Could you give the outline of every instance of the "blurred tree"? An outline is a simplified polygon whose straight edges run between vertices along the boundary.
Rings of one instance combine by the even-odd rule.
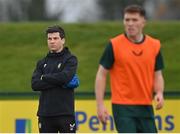
[[[45,2],[45,1],[46,0],[31,0],[31,2],[29,6],[28,15],[28,17],[30,21],[37,20],[45,20],[46,18]]]
[[[143,5],[143,4],[145,0],[98,0],[98,3],[102,10],[102,18],[105,20],[116,20],[122,18],[124,7],[128,6],[126,5],[134,4]]]
[[[30,2],[30,0],[15,0],[17,1],[11,0],[0,0],[0,21],[14,21],[27,20],[28,18],[28,16],[27,12],[28,6]]]
[[[175,19],[180,20],[180,0],[86,0],[86,2],[83,0],[0,0],[0,21],[33,21],[54,20],[58,20],[66,22],[92,22],[100,20],[118,20],[122,18],[123,12],[124,7],[128,5],[133,4],[143,5],[146,9],[148,18],[159,19],[170,19]]]
[[[156,13],[156,18],[165,19],[165,20],[172,19],[180,19],[180,13],[179,15],[180,9],[180,0],[175,0],[167,1],[169,0],[164,0],[160,3],[159,3],[156,9],[157,15]]]
[[[46,0],[0,0],[0,21],[29,21],[40,20],[44,20],[46,19],[46,15],[45,4]]]

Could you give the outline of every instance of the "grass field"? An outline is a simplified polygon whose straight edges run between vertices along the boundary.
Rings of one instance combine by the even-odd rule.
[[[78,58],[79,62],[78,73],[81,83],[80,87],[78,88],[77,92],[94,92],[94,82],[99,60],[105,46],[111,38],[124,31],[121,22],[105,22],[93,24],[65,24],[54,22],[37,22],[35,23],[0,23],[1,28],[0,31],[0,63],[0,92],[30,92],[31,90],[30,84],[31,80],[31,76],[34,68],[36,64],[37,60],[46,55],[47,51],[46,37],[44,33],[47,26],[54,24],[59,24],[64,27],[67,34],[66,41],[67,41],[67,45],[71,50]],[[179,21],[175,22],[152,22],[148,23],[145,32],[152,36],[160,39],[162,44],[162,51],[164,56],[165,64],[164,74],[165,80],[165,87],[166,91],[178,91],[180,88],[180,54],[179,56],[180,48],[180,22]]]

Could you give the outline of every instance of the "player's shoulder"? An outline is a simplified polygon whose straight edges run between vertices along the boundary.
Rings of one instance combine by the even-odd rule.
[[[110,41],[112,44],[112,46],[118,46],[120,42],[124,42],[125,38],[125,35],[124,34],[120,34],[110,39]]]
[[[73,60],[77,61],[78,60],[76,55],[70,51],[68,47],[63,48],[66,49],[64,57],[65,60]]]
[[[46,61],[46,57],[41,57],[43,58],[40,58],[37,62],[38,65],[44,64]]]
[[[146,40],[149,42],[155,44],[153,43],[159,44],[160,42],[160,40],[151,36],[147,35],[144,36],[146,36]]]
[[[155,52],[159,52],[159,51],[161,47],[161,44],[159,39],[152,37],[148,35],[146,35],[146,39],[145,40],[147,44],[150,44],[147,46],[154,49],[151,49],[157,51]]]
[[[121,39],[125,37],[124,34],[119,34],[111,38],[111,40],[117,40]]]

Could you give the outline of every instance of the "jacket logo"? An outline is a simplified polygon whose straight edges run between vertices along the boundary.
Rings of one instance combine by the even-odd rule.
[[[42,125],[41,122],[39,122],[38,126],[41,130]]]
[[[131,52],[136,56],[141,56],[143,54],[143,50],[142,50],[138,52],[134,51]]]
[[[58,70],[61,66],[61,63],[58,64]]]
[[[44,69],[47,65],[48,64],[44,64]]]
[[[70,131],[73,131],[75,126],[75,123],[71,124],[70,125]]]

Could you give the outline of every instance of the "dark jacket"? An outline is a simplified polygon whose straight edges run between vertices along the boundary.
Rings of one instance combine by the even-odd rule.
[[[76,72],[77,68],[77,58],[71,54],[68,48],[64,48],[60,53],[48,53],[47,56],[42,59],[42,60],[38,61],[37,65],[32,77],[32,89],[35,91],[40,91],[40,95],[38,112],[37,115],[40,116],[47,116],[68,115],[74,115],[74,90],[65,88],[64,87],[72,78]]]

